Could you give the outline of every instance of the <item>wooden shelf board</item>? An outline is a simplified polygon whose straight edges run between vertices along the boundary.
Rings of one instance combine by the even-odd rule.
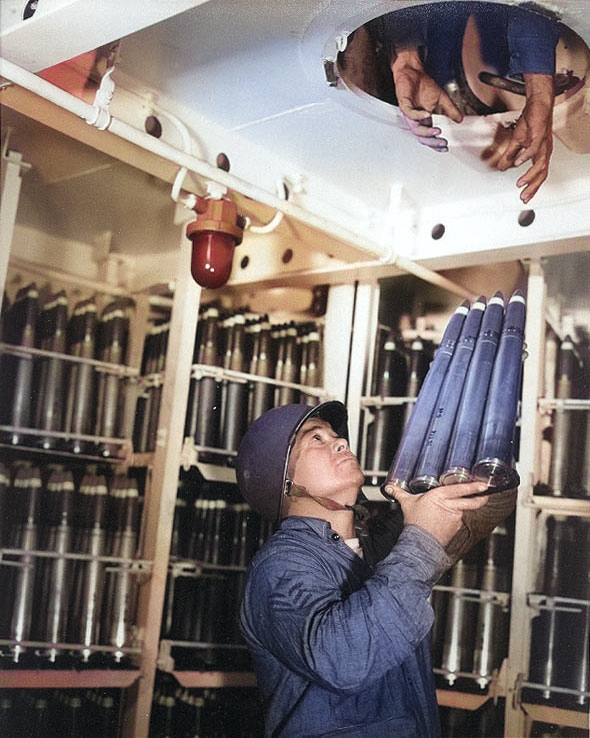
[[[212,671],[173,671],[172,673],[176,679],[183,687],[190,688],[212,688],[235,687],[256,687],[256,682],[255,675],[251,672],[234,672]]]
[[[552,706],[532,703],[522,703],[522,707],[525,712],[533,721],[570,727],[586,730],[588,729],[590,718],[588,712],[580,712]]]
[[[488,693],[482,694],[462,692],[450,690],[437,689],[436,692],[439,706],[458,708],[472,711],[480,708],[490,697]]]
[[[44,688],[63,688],[68,689],[105,687],[106,688],[127,688],[140,678],[140,670],[99,670],[95,669],[83,670],[66,670],[50,669],[36,670],[14,669],[14,670],[0,670],[0,688],[23,688],[27,689]]]

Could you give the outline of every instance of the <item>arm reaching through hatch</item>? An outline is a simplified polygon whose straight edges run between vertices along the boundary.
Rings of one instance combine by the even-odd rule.
[[[529,169],[517,180],[516,187],[523,188],[520,197],[525,204],[529,202],[547,178],[553,146],[552,133],[554,94],[553,75],[525,73],[526,103],[520,116],[513,127],[500,129],[493,143],[483,156],[491,166],[501,171],[530,162]],[[459,124],[463,119],[463,115],[448,95],[425,71],[417,49],[408,49],[399,52],[391,65],[400,110],[408,128],[421,144],[440,152],[448,152],[448,142],[442,135],[442,130],[432,124],[432,113],[445,115]]]
[[[445,91],[426,73],[417,48],[399,50],[391,64],[391,68],[399,106],[409,129],[420,143],[440,152],[448,151],[448,141],[441,136],[441,129],[432,125],[432,113],[443,114],[459,124],[464,119],[462,114]]]
[[[500,129],[491,147],[485,152],[483,157],[492,166],[502,171],[531,162],[529,168],[517,181],[517,187],[523,188],[520,196],[523,203],[528,203],[547,178],[553,146],[552,131],[554,95],[554,82],[552,74],[525,74],[526,102],[521,114],[513,126],[507,129]]]

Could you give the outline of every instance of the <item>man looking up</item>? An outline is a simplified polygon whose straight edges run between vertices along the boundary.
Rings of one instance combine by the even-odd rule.
[[[277,738],[335,736],[342,738],[434,738],[439,736],[438,710],[430,660],[428,636],[434,617],[429,601],[430,591],[444,571],[513,509],[515,492],[493,495],[498,501],[475,534],[465,526],[465,517],[490,507],[485,484],[473,483],[437,488],[417,497],[396,489],[404,520],[396,509],[357,528],[363,516],[357,501],[365,477],[348,445],[347,412],[342,402],[328,402],[317,406],[291,405],[271,409],[251,425],[239,448],[236,467],[239,489],[254,510],[281,525],[252,561],[246,584],[241,616],[242,629],[253,658],[257,681],[266,703],[265,735]]]

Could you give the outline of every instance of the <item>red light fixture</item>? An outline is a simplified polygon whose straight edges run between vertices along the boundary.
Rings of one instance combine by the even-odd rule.
[[[234,248],[242,242],[245,220],[237,211],[237,207],[233,201],[224,198],[216,199],[207,199],[199,197],[193,209],[197,214],[198,218],[187,226],[186,234],[193,244],[192,250],[191,271],[193,277],[200,286],[211,289],[219,288],[227,282],[231,274]]]

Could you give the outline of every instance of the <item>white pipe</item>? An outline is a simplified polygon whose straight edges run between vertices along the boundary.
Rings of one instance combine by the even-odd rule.
[[[230,174],[143,132],[113,117],[105,110],[89,104],[81,100],[24,69],[2,58],[0,62],[0,75],[71,112],[102,130],[108,129],[112,133],[169,161],[214,181],[228,188],[242,193],[253,199],[278,209],[293,217],[325,232],[331,233],[370,255],[388,260],[390,256],[390,248],[376,244],[363,237],[340,228],[320,217],[305,211],[301,208]]]
[[[196,195],[192,194],[186,196],[182,196],[181,193],[182,184],[188,171],[186,167],[181,167],[178,171],[173,184],[171,195],[173,202],[180,203],[190,210],[193,209],[197,201]]]
[[[272,232],[279,226],[282,221],[284,214],[282,211],[276,211],[274,215],[270,221],[263,225],[253,225],[249,218],[246,219],[246,228],[249,232],[257,234],[267,234]]]
[[[115,135],[182,167],[276,209],[323,232],[328,233],[386,264],[390,264],[461,296],[470,295],[465,289],[435,272],[393,253],[391,247],[378,244],[339,226],[294,204],[230,174],[143,132],[111,116],[107,110],[89,104],[5,59],[0,57],[0,75],[59,106],[103,130],[107,129]]]
[[[282,221],[284,216],[284,212],[277,210],[271,219],[266,224],[260,225],[253,225],[250,218],[246,217],[246,228],[249,232],[257,234],[267,234],[273,232],[279,226]],[[277,196],[284,200],[288,200],[286,185],[283,180],[278,180],[276,189],[277,191]]]

